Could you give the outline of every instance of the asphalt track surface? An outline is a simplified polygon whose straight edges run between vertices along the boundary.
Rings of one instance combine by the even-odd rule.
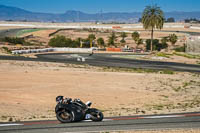
[[[15,29],[11,29],[5,30],[0,30],[0,37],[7,37],[5,36],[12,37],[16,37],[16,35],[19,31],[27,29],[36,29],[34,28],[19,28]],[[200,32],[194,32],[190,31],[192,32],[188,31],[170,31],[166,30],[168,31],[162,30],[160,31],[159,29],[159,32],[167,32],[178,33],[182,33],[192,35],[200,35]],[[146,31],[144,30],[138,30],[141,31]],[[157,31],[156,29],[155,31]]]
[[[162,70],[171,70],[176,71],[191,72],[200,73],[200,65],[188,64],[170,62],[154,61],[143,60],[133,59],[128,59],[116,57],[112,57],[114,56],[125,55],[134,55],[132,54],[107,54],[103,53],[103,54],[96,53],[92,55],[90,55],[90,53],[52,53],[48,54],[40,54],[36,56],[39,58],[31,58],[20,56],[0,56],[0,60],[15,60],[30,61],[49,62],[65,63],[76,64],[86,64],[94,66],[114,67],[121,68],[141,68],[145,69]]]
[[[124,131],[157,130],[161,130],[182,129],[200,129],[200,112],[195,112],[197,113],[175,114],[162,115],[140,116],[133,116],[115,117],[105,118],[104,121],[100,122],[85,121],[79,122],[70,123],[62,124],[57,121],[58,120],[44,121],[31,121],[27,122],[9,123],[0,123],[0,133],[54,133],[63,133],[74,132],[78,133],[91,132],[98,132],[119,131]]]

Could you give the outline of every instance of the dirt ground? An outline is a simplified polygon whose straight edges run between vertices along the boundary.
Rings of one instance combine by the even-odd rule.
[[[117,57],[131,59],[137,59],[148,60],[157,61],[170,62],[174,62],[188,64],[198,64],[200,63],[200,59],[198,58],[188,58],[183,56],[179,56],[172,53],[172,54],[167,57],[169,58],[165,57],[159,56],[155,54],[143,55],[113,55],[113,57]],[[159,54],[158,52],[157,54]]]
[[[89,100],[93,102],[93,107],[99,108],[107,116],[141,115],[142,114],[154,114],[167,113],[182,112],[199,111],[200,107],[200,75],[192,73],[176,73],[171,75],[155,73],[141,73],[133,72],[129,73],[120,71],[116,72],[109,72],[105,68],[75,65],[50,63],[14,61],[0,61],[0,117],[0,121],[16,121],[29,120],[52,119],[56,119],[55,117],[54,108],[56,104],[55,100],[56,96],[61,95],[73,98],[79,98],[86,102]]]

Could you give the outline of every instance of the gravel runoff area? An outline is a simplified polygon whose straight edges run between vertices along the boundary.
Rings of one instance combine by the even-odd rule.
[[[93,106],[102,110],[106,116],[121,116],[134,115],[155,114],[159,114],[183,112],[192,112],[199,111],[200,107],[200,86],[200,74],[181,72],[176,72],[172,74],[150,73],[133,71],[129,71],[112,68],[102,67],[93,67],[86,65],[73,65],[62,63],[47,63],[26,61],[12,61],[0,60],[0,117],[0,121],[21,121],[55,119],[54,107],[56,106],[55,97],[59,95],[63,95],[67,97],[75,98],[79,98],[85,101],[89,100],[93,102]]]

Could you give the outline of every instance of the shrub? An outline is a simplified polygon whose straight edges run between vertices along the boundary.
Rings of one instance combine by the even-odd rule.
[[[82,42],[83,42],[83,46],[81,47],[85,48],[89,48],[90,46],[90,41],[87,37],[87,39],[83,39]]]
[[[5,37],[0,39],[1,41],[10,43],[16,45],[16,44],[20,44],[26,46],[28,46],[33,45],[33,44],[24,40],[24,38],[12,37]]]
[[[97,42],[98,46],[105,47],[105,43],[104,39],[100,37],[100,38],[97,39]]]
[[[48,44],[49,46],[56,47],[70,47],[72,44],[72,40],[69,38],[64,37],[66,36],[57,36],[51,39],[50,40]]]
[[[108,38],[108,46],[115,46],[115,42],[117,39],[117,37],[115,33],[116,32],[112,32]]]
[[[133,40],[134,40],[136,43],[138,39],[139,41],[140,35],[138,32],[133,32],[132,35]]]
[[[180,47],[173,49],[177,52],[185,52],[185,46]]]
[[[74,48],[80,47],[80,43],[79,40],[73,40],[71,44],[71,47]]]
[[[154,39],[153,42],[153,50],[161,51],[159,50],[164,49],[168,47],[167,43],[159,43],[159,40],[158,39]],[[146,49],[149,50],[150,50],[151,42],[150,38],[149,40],[148,38],[146,41]]]
[[[173,46],[176,42],[177,42],[178,38],[176,34],[170,34],[168,38],[169,38],[169,43],[170,41]]]
[[[26,41],[22,38],[12,37],[7,37],[3,38],[3,41],[15,44],[22,44]]]
[[[7,53],[11,54],[13,52],[6,47],[2,47],[2,49],[6,51]]]

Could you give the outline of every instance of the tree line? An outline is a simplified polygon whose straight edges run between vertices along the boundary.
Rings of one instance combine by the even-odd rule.
[[[49,46],[56,47],[63,47],[82,48],[99,47],[103,48],[108,47],[118,47],[117,38],[121,37],[120,43],[122,44],[126,44],[126,42],[125,38],[128,37],[128,34],[122,31],[118,37],[115,32],[112,32],[108,37],[107,44],[105,41],[102,37],[96,38],[97,37],[93,34],[89,34],[87,38],[86,39],[80,38],[79,38],[72,40],[71,38],[67,38],[64,36],[62,36],[58,35],[49,40]],[[153,44],[152,49],[160,51],[162,49],[164,49],[168,47],[168,42],[169,42],[173,45],[176,43],[178,38],[177,37],[175,34],[172,34],[168,36],[161,39],[162,40],[154,39],[153,40]],[[141,38],[139,32],[136,31],[131,34],[131,36],[132,38],[137,45],[138,46],[142,44],[146,44],[146,50],[151,50],[151,43],[151,39],[149,39],[145,40]]]

